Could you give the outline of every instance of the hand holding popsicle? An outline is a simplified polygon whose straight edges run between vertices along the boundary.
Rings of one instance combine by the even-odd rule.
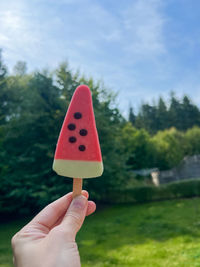
[[[89,215],[95,211],[96,206],[93,201],[88,201],[88,194],[86,191],[82,191],[82,195],[77,197],[72,200],[72,192],[66,195],[52,203],[45,208],[30,222],[17,233],[12,239],[12,245],[14,257],[13,258],[15,267],[36,267],[40,266],[45,267],[56,267],[54,266],[63,267],[80,267],[80,259],[77,245],[75,241],[75,237],[81,226],[86,215]]]
[[[103,166],[100,147],[98,137],[93,109],[91,93],[89,88],[85,85],[80,85],[76,90],[73,96],[63,123],[57,145],[54,159],[53,168],[57,174],[68,177],[74,178],[73,185],[73,192],[74,196],[79,195],[81,191],[82,187],[82,183],[81,178],[89,178],[101,176],[103,171]]]

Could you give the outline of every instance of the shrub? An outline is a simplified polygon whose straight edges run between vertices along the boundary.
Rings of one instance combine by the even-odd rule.
[[[161,185],[160,187],[150,186],[140,186],[129,189],[125,189],[116,191],[108,192],[106,196],[106,198],[104,198],[104,202],[111,203],[126,203],[145,202],[159,200],[178,198],[186,198],[191,197],[200,196],[200,179],[194,179],[190,180],[186,180],[178,182],[168,183],[170,184]]]

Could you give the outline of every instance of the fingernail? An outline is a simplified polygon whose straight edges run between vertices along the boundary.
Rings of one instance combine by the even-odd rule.
[[[88,199],[89,198],[89,194],[86,190],[82,190],[82,195],[83,195]]]
[[[87,203],[87,198],[85,196],[81,195],[76,197],[72,200],[71,206],[73,207],[73,208],[81,210],[84,209]]]

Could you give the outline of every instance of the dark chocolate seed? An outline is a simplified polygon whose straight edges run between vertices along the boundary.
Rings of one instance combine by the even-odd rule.
[[[74,117],[75,119],[79,119],[82,118],[82,114],[80,112],[76,112],[75,114],[74,112]]]
[[[75,130],[76,126],[77,125],[70,123],[72,124],[68,124],[68,129],[71,130]]]
[[[81,129],[79,132],[80,135],[82,136],[86,136],[88,132],[86,129]]]
[[[84,145],[80,145],[79,148],[80,151],[85,151],[86,147]]]
[[[76,137],[72,136],[70,137],[69,138],[69,142],[71,143],[75,143],[76,141]]]

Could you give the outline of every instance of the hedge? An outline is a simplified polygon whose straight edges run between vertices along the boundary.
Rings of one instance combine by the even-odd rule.
[[[161,200],[173,199],[176,198],[186,198],[200,196],[200,179],[192,179],[190,180],[185,180],[177,182],[169,183],[158,187],[152,186],[140,186],[132,188],[119,190],[117,191],[107,192],[103,199],[105,203],[133,203],[140,202],[138,203],[147,202]]]
[[[189,180],[185,180],[180,182],[175,182],[159,186],[160,187],[150,186],[139,186],[132,188],[117,190],[108,191],[103,195],[101,195],[101,199],[95,199],[95,195],[90,191],[91,198],[100,203],[112,204],[129,203],[139,203],[180,198],[187,198],[200,196],[200,179],[193,179]],[[31,215],[37,212],[41,209],[48,204],[46,200],[47,199],[46,194],[50,194],[53,192],[48,191],[48,193],[43,189],[40,194],[34,196],[27,191],[25,196],[26,201],[24,202],[20,195],[17,199],[16,194],[4,196],[0,194],[0,214],[2,218],[7,217],[26,215]]]

